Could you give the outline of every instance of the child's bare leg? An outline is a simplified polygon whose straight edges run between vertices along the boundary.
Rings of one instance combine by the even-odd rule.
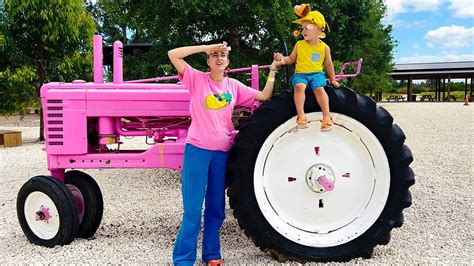
[[[329,119],[330,117],[329,103],[329,99],[328,96],[323,87],[319,87],[314,90],[314,92],[315,96],[318,103],[321,108],[323,115],[323,120],[325,119]]]
[[[294,100],[298,117],[299,118],[304,118],[305,116],[304,110],[305,94],[306,85],[303,83],[299,83],[295,85],[294,90]]]

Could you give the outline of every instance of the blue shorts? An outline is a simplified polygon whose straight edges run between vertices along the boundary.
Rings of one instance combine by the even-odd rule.
[[[306,86],[310,88],[314,91],[316,88],[320,87],[324,87],[327,85],[326,78],[324,72],[314,72],[310,73],[296,73],[291,77],[290,81],[293,88],[295,88],[296,84],[301,83],[305,84]]]

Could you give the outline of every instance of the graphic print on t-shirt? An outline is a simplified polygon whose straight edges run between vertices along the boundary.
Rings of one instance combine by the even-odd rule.
[[[221,93],[211,94],[206,97],[204,104],[205,105],[207,109],[216,110],[217,110],[229,105],[229,104],[232,100],[232,95],[228,92],[224,92],[226,93]]]
[[[320,54],[315,52],[313,52],[311,56],[312,58],[310,59],[314,62],[315,62],[320,58]]]

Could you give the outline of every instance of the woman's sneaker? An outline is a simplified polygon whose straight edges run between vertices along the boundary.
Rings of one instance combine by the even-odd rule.
[[[207,262],[207,265],[212,266],[221,266],[222,264],[222,260],[211,260]]]
[[[221,259],[216,259],[212,260],[209,260],[207,263],[207,265],[212,266],[221,266],[223,263]]]

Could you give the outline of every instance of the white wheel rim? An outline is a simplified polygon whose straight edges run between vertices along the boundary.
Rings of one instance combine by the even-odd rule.
[[[42,239],[47,240],[54,238],[57,234],[59,229],[60,224],[60,220],[58,211],[54,203],[51,198],[44,193],[39,191],[36,191],[29,194],[26,199],[24,207],[24,214],[28,225],[32,232],[38,237]],[[47,210],[49,218],[46,220],[36,220],[36,213],[42,210]]]
[[[270,134],[262,146],[257,158],[254,174],[254,189],[259,207],[266,219],[275,230],[288,239],[302,245],[314,247],[326,247],[337,246],[351,241],[364,233],[379,217],[386,203],[390,186],[390,172],[387,157],[379,141],[364,125],[346,115],[331,113],[335,123],[331,132],[320,132],[322,116],[321,112],[307,114],[310,128],[296,130],[296,117],[287,121]],[[322,172],[324,168],[328,180],[332,182],[334,188],[328,191],[318,184],[310,184],[309,172]]]

